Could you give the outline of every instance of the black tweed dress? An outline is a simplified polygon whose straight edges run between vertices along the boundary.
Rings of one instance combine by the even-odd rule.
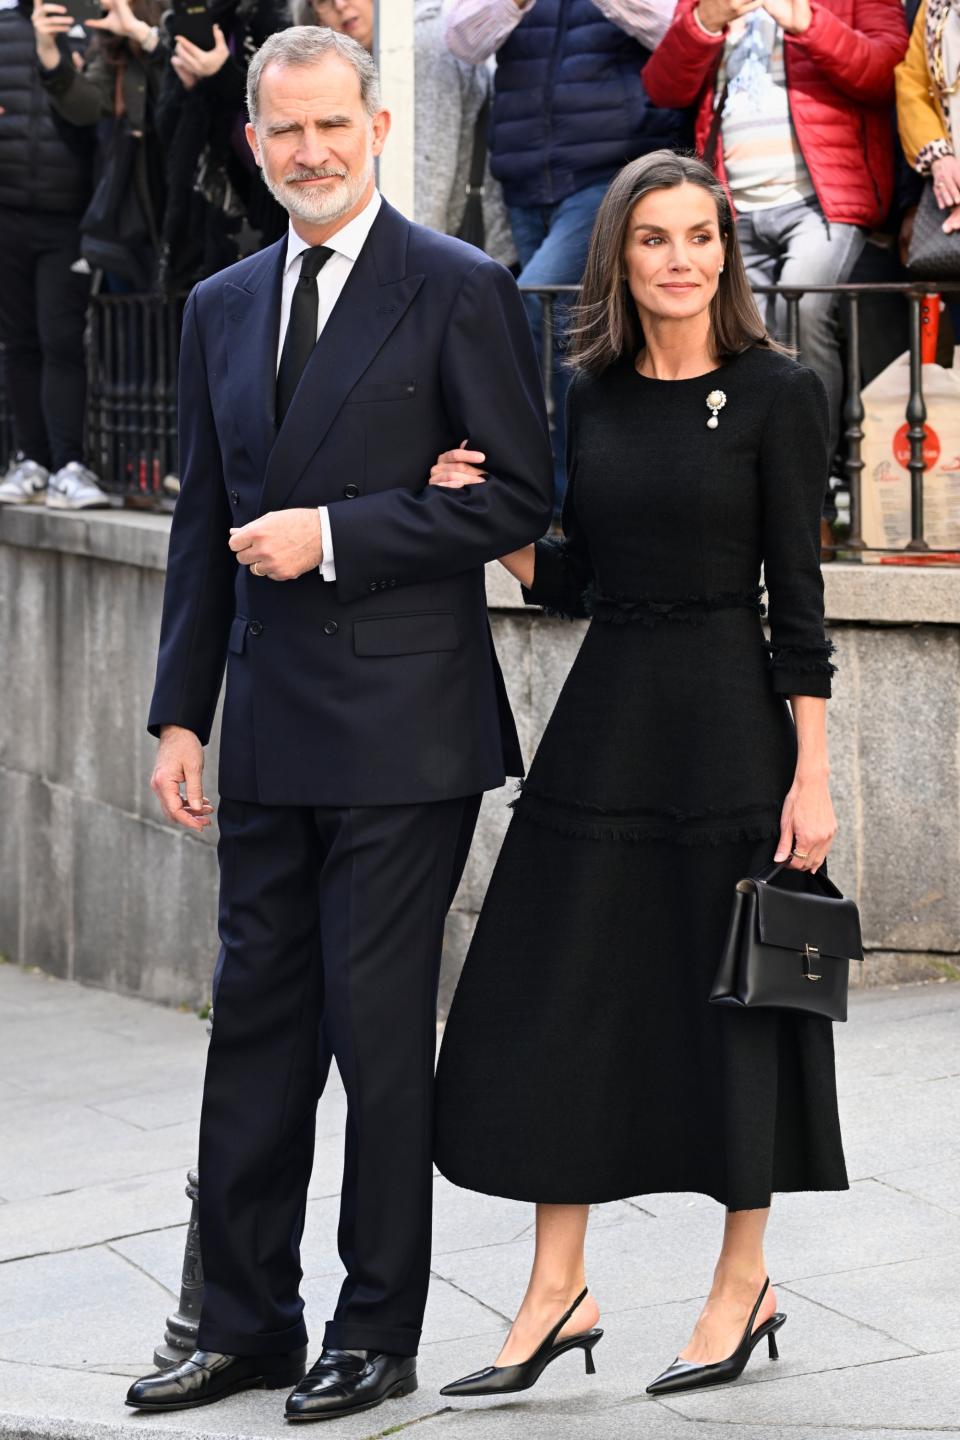
[[[827,410],[823,389],[815,374],[775,352],[753,347],[700,378],[668,382],[641,377],[629,360],[573,385],[568,406],[568,483],[563,542],[537,545],[534,586],[525,598],[561,615],[593,617],[516,804],[448,1020],[437,1074],[437,1165],[452,1182],[483,1192],[541,1202],[596,1202],[660,1191],[704,1192],[733,1209],[765,1207],[774,1191],[844,1189],[847,1184],[838,1120],[831,1024],[817,1018],[771,1011],[739,1012],[707,1004],[737,880],[770,862],[796,758],[796,737],[786,695],[830,695],[830,646],[824,636],[818,521],[827,470]],[[727,396],[716,428],[708,427],[707,395],[719,389]],[[771,644],[763,639],[760,567],[767,587]]]

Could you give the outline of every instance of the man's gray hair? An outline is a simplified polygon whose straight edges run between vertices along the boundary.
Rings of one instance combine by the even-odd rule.
[[[247,107],[251,124],[256,128],[259,117],[259,92],[263,70],[270,63],[302,67],[313,64],[333,54],[352,66],[358,75],[362,103],[367,114],[373,117],[382,107],[379,77],[374,61],[365,49],[350,37],[326,27],[300,24],[272,34],[256,52],[249,66],[247,80]]]

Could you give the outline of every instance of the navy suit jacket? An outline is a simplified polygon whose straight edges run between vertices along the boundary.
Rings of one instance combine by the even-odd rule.
[[[518,739],[488,627],[483,564],[540,537],[550,520],[552,465],[539,369],[521,297],[510,274],[475,248],[408,222],[385,201],[307,366],[279,433],[273,420],[284,239],[199,284],[188,299],[180,348],[180,490],[171,533],[156,684],[148,724],[154,735],[167,723],[186,726],[206,744],[227,664],[219,780],[221,795],[260,803],[335,806],[417,803],[477,793],[523,771]],[[255,577],[228,550],[228,529],[280,508],[328,505],[337,579],[329,584],[313,571],[290,583]],[[465,438],[486,455],[487,482],[455,491],[426,484],[435,456]]]

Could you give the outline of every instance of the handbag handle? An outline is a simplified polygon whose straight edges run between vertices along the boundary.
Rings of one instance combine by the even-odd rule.
[[[818,882],[823,891],[828,897],[840,899],[844,898],[843,894],[821,869],[814,873],[806,872],[814,882]],[[752,877],[755,881],[770,884],[786,867],[786,862],[774,862],[765,869]]]

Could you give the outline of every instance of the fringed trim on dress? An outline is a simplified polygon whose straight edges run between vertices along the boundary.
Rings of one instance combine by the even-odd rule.
[[[832,641],[827,640],[820,644],[808,646],[786,646],[765,642],[769,657],[770,668],[774,670],[783,670],[798,674],[822,673],[831,676],[836,673],[837,667],[828,659],[835,651],[835,646]]]
[[[511,805],[516,817],[568,837],[636,843],[671,843],[683,846],[716,845],[776,837],[779,833],[780,804],[757,804],[724,811],[712,807],[690,813],[670,806],[660,810],[647,808],[618,811],[605,809],[590,802],[557,799],[536,793],[525,787]]]
[[[660,620],[683,622],[702,625],[711,611],[740,608],[753,610],[762,617],[766,615],[766,606],[761,602],[765,587],[757,586],[746,590],[690,595],[665,599],[646,597],[632,598],[620,596],[605,596],[591,588],[584,597],[585,608],[592,619],[616,625],[638,622],[652,628]]]

